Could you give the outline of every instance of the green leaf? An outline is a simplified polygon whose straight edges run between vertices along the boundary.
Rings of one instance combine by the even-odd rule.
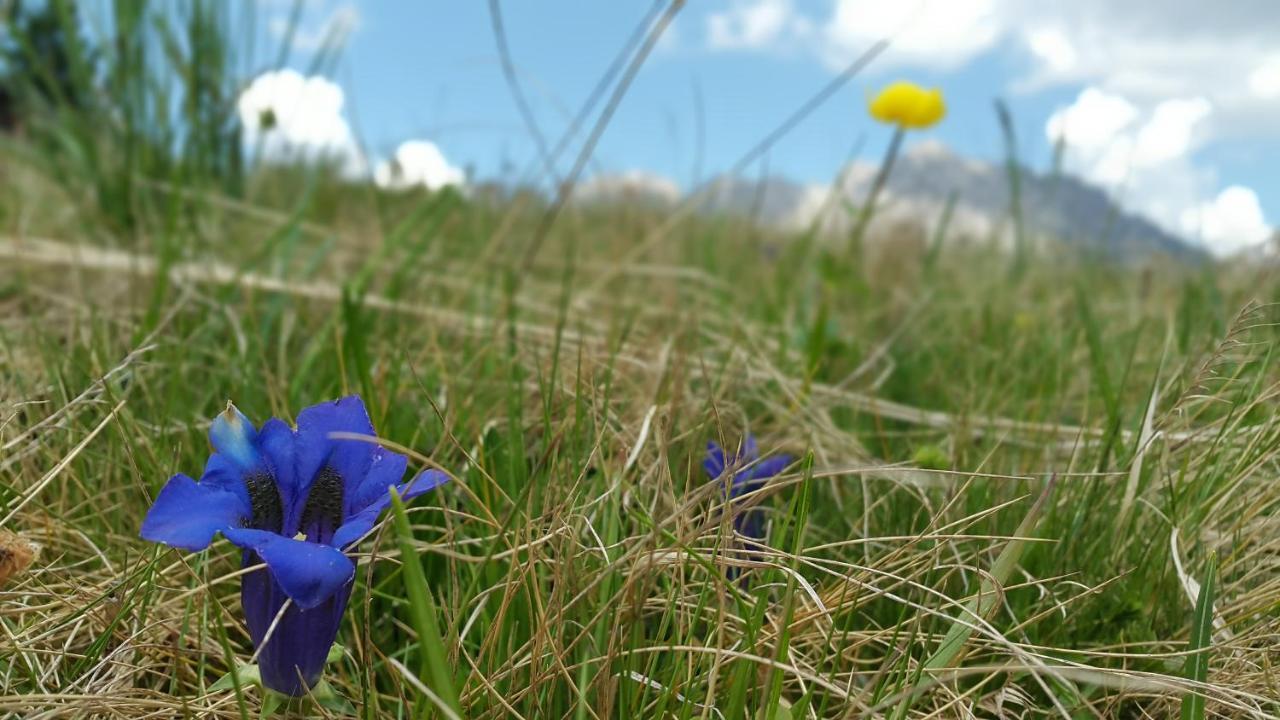
[[[254,685],[262,687],[262,683],[259,666],[255,664],[244,664],[228,672],[207,689],[210,693],[223,691],[231,689],[241,688],[247,685]]]
[[[345,698],[338,694],[331,684],[322,679],[311,691],[311,696],[319,706],[337,714],[347,716],[354,716],[356,711],[353,705]]]
[[[1210,555],[1205,577],[1197,599],[1189,648],[1193,654],[1188,656],[1185,669],[1185,675],[1188,680],[1203,684],[1207,680],[1209,657],[1212,641],[1213,617],[1213,603],[1217,579],[1217,556]],[[1206,716],[1206,696],[1198,691],[1190,691],[1183,699],[1181,710],[1181,720],[1203,720]]]
[[[337,662],[343,658],[345,653],[345,649],[343,645],[335,642],[328,651],[326,658],[326,664]]]
[[[259,716],[262,718],[272,717],[282,707],[287,706],[290,700],[289,696],[269,690],[265,690]]]

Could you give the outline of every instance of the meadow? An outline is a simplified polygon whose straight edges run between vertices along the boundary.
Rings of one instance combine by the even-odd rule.
[[[54,93],[20,130],[0,137],[0,528],[39,548],[32,562],[0,584],[0,712],[9,717],[258,717],[264,697],[259,688],[218,682],[253,653],[240,606],[240,553],[223,540],[195,555],[141,540],[141,519],[171,474],[198,473],[209,453],[208,427],[229,400],[257,422],[349,394],[362,396],[379,435],[420,467],[444,469],[454,480],[384,519],[358,551],[356,585],[325,675],[340,701],[288,708],[304,716],[522,718],[1278,717],[1280,709],[1280,420],[1276,412],[1276,269],[1263,263],[1109,262],[1039,236],[1018,259],[994,242],[904,241],[882,227],[859,257],[845,238],[770,230],[743,219],[633,204],[564,205],[530,192],[385,192],[318,168],[245,165],[229,102],[241,59],[225,50],[232,20],[212,4],[194,3],[155,31],[146,4],[117,3],[116,48],[105,73],[70,77],[71,95],[119,103],[103,116]],[[765,454],[796,459],[746,499],[769,523],[764,545],[744,553],[723,484],[702,469],[708,440],[734,450],[750,433]]]

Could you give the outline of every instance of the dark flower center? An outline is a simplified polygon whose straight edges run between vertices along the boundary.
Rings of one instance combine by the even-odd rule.
[[[301,528],[310,541],[325,542],[342,522],[343,498],[343,484],[341,476],[330,467],[326,466],[316,477],[310,489],[301,519]]]
[[[281,532],[283,523],[283,509],[278,489],[274,480],[271,476],[265,473],[257,473],[246,477],[245,483],[251,502],[252,511],[251,528],[266,530],[277,533]]]

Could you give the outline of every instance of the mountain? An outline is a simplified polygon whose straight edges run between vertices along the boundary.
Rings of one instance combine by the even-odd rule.
[[[949,197],[954,193],[957,200],[947,234],[980,239],[995,237],[1005,243],[1012,241],[1008,174],[1003,166],[961,157],[940,144],[926,142],[913,147],[899,157],[881,196],[877,212],[881,227],[886,220],[910,220],[932,229],[937,222]],[[1023,167],[1020,176],[1021,205],[1029,238],[1049,237],[1123,261],[1159,253],[1192,262],[1208,258],[1202,250],[1143,217],[1120,209],[1105,191],[1067,174],[1038,174]],[[830,186],[798,184],[778,177],[752,181],[723,177],[712,181],[704,207],[709,212],[746,213],[768,224],[789,229],[807,228],[816,221],[827,233],[847,232],[852,223],[850,210],[864,203],[877,168],[862,162],[845,168],[841,192],[833,197]]]

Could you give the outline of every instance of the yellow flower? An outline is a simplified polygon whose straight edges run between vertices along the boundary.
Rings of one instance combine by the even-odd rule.
[[[926,89],[907,81],[897,81],[884,88],[869,104],[869,112],[877,120],[904,128],[926,128],[935,124],[944,117],[946,109],[940,88]]]

